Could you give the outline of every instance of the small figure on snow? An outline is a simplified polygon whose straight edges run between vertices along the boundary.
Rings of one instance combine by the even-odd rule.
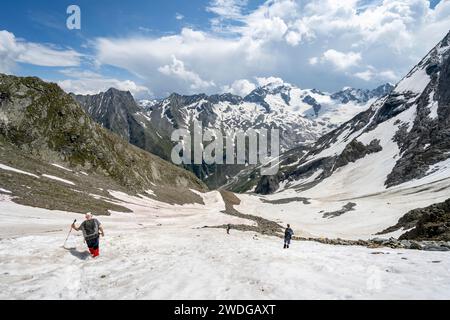
[[[227,230],[227,234],[230,234],[231,226],[229,223],[227,226],[226,232]]]
[[[72,224],[72,228],[77,231],[82,230],[85,241],[88,247],[91,254],[93,258],[99,256],[99,235],[104,236],[104,232],[103,228],[101,224],[98,220],[93,217],[92,213],[88,213],[84,216],[86,220],[79,226],[81,227],[76,227],[75,223]]]
[[[291,239],[294,234],[293,230],[291,229],[289,224],[287,224],[287,227],[285,231],[284,244],[284,249],[289,248]]]

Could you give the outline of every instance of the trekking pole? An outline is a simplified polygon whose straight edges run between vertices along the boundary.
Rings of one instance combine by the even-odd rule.
[[[71,225],[70,230],[66,239],[64,243],[63,247],[65,247],[67,241],[70,235],[72,230],[72,226]],[[75,219],[73,223],[74,224],[75,224],[77,220]]]

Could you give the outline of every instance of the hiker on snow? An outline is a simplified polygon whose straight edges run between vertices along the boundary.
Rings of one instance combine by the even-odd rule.
[[[294,233],[292,229],[291,230],[289,223],[285,231],[284,244],[284,249],[289,248],[290,242]]]
[[[99,235],[104,236],[104,231],[99,221],[93,217],[92,213],[87,213],[85,216],[85,220],[78,229],[74,224],[76,223],[72,224],[72,228],[77,231],[82,230],[85,241],[88,247],[91,254],[94,258],[99,256]]]

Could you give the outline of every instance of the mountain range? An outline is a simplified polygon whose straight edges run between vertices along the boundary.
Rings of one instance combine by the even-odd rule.
[[[394,87],[388,83],[373,90],[346,88],[333,94],[324,93],[315,89],[302,90],[288,83],[274,82],[258,88],[243,98],[229,93],[208,96],[203,94],[189,96],[174,94],[163,100],[145,100],[136,102],[130,93],[113,89],[94,95],[71,95],[95,121],[120,136],[127,141],[166,160],[170,160],[173,143],[169,140],[174,129],[189,128],[194,119],[201,122],[205,128],[218,129],[225,133],[237,129],[241,130],[267,128],[275,128],[280,130],[280,141],[282,152],[300,145],[310,144],[326,133],[365,109],[376,99],[389,93]],[[230,183],[230,178],[238,174],[246,166],[211,165],[184,165],[187,169],[192,171],[213,189]]]

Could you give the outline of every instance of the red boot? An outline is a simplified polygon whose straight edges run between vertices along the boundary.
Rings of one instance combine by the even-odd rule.
[[[99,248],[95,249],[93,249],[93,256],[94,258],[99,256]]]
[[[91,255],[92,256],[94,257],[95,251],[93,248],[88,248]]]

